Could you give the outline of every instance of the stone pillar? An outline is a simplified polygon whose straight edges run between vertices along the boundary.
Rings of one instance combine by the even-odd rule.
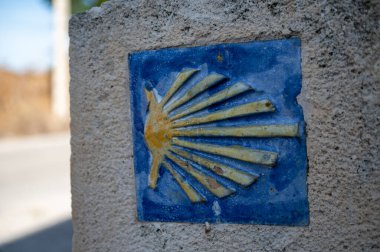
[[[379,248],[380,223],[379,142],[377,137],[380,114],[379,91],[379,61],[377,53],[380,49],[378,38],[380,34],[376,2],[320,1],[273,1],[256,3],[247,1],[146,1],[142,0],[124,1],[112,0],[85,13],[76,15],[70,20],[71,121],[72,147],[71,168],[73,221],[74,225],[74,251],[338,251],[374,251]],[[136,204],[131,129],[128,60],[128,53],[142,50],[286,38],[292,36],[300,37],[302,44],[302,64],[303,86],[298,101],[303,107],[307,129],[307,142],[309,169],[308,175],[310,214],[310,225],[305,227],[217,224],[213,225],[181,223],[138,222],[136,218]]]
[[[54,29],[53,38],[54,42],[53,47],[53,60],[52,83],[52,110],[54,115],[61,119],[65,119],[68,118],[69,106],[68,87],[69,83],[69,73],[68,50],[69,43],[68,30],[68,23],[70,12],[70,0],[53,0],[53,9]]]

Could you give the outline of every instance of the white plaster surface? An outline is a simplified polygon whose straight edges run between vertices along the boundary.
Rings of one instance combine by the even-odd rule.
[[[379,83],[380,78],[379,9],[375,1],[265,1],[257,3],[250,1],[203,1],[199,0],[115,1],[110,0],[100,7],[75,16],[70,20],[71,111],[72,155],[71,159],[72,197],[74,232],[73,251],[380,251],[380,172],[378,131],[380,114]],[[302,39],[303,88],[298,100],[303,107],[307,124],[309,171],[308,176],[310,211],[310,225],[306,227],[293,227],[223,224],[211,225],[211,232],[205,232],[205,225],[197,224],[159,223],[140,223],[136,221],[135,190],[134,179],[127,57],[129,52],[140,50],[283,38],[295,35]]]

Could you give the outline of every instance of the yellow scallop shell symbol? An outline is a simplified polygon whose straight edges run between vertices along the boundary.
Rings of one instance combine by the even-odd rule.
[[[203,127],[204,124],[253,114],[275,112],[275,107],[271,101],[266,99],[235,106],[231,108],[221,110],[203,115],[197,115],[196,113],[214,104],[223,102],[231,98],[252,90],[251,86],[241,82],[235,83],[191,106],[181,109],[183,105],[210,88],[227,79],[227,77],[220,74],[210,74],[195,84],[180,97],[174,96],[177,92],[191,77],[197,73],[198,69],[186,69],[179,73],[167,92],[161,100],[154,91],[145,90],[146,96],[149,103],[149,110],[145,124],[144,134],[146,143],[152,156],[149,178],[149,188],[156,188],[159,175],[159,168],[164,167],[170,172],[189,198],[193,203],[206,201],[205,197],[199,192],[183,177],[173,168],[174,164],[193,177],[209,191],[217,197],[221,198],[232,194],[236,191],[225,186],[216,179],[199,171],[191,163],[195,163],[209,170],[217,176],[223,177],[241,186],[248,187],[257,180],[258,176],[234,168],[220,162],[216,162],[205,157],[194,153],[191,150],[239,160],[269,167],[275,166],[278,155],[274,152],[253,149],[240,146],[226,146],[192,142],[180,137],[297,137],[299,124],[273,125],[258,125],[230,127]]]

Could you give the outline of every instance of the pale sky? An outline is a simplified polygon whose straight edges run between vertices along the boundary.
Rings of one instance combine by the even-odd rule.
[[[44,0],[0,0],[0,67],[17,71],[28,71],[26,70],[43,71],[49,69],[52,61],[52,10]]]

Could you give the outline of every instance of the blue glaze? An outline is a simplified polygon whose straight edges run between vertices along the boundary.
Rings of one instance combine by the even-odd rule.
[[[297,37],[292,39],[232,44],[225,44],[199,47],[167,49],[137,52],[129,55],[131,102],[131,109],[133,121],[134,160],[136,180],[137,214],[139,221],[211,222],[267,224],[300,226],[309,224],[306,176],[307,178],[307,167],[306,142],[302,109],[297,103],[296,98],[301,89],[301,60],[300,41]],[[144,92],[144,87],[153,88],[163,97],[175,79],[176,75],[186,68],[196,68],[202,70],[185,84],[189,87],[210,73],[218,73],[227,76],[229,80],[214,87],[195,98],[179,110],[198,102],[203,98],[239,81],[252,86],[256,91],[235,97],[224,103],[214,105],[207,109],[196,113],[200,115],[251,101],[267,98],[273,102],[277,112],[242,117],[206,124],[212,126],[228,126],[300,123],[300,136],[295,138],[255,138],[213,137],[185,138],[189,141],[225,145],[241,145],[249,148],[273,151],[279,153],[278,162],[274,168],[269,168],[223,157],[223,162],[252,174],[261,175],[257,181],[247,188],[240,187],[228,180],[220,179],[225,185],[236,189],[236,193],[223,199],[219,199],[206,190],[194,179],[177,167],[173,167],[203,194],[208,200],[204,203],[192,203],[168,171],[161,167],[157,187],[154,191],[148,187],[148,183],[150,154],[144,139],[144,124],[147,114],[147,102]],[[220,157],[210,154],[192,151],[202,156],[218,161]],[[200,166],[194,167],[211,176],[216,176]],[[179,91],[176,96],[183,94],[185,89]],[[218,60],[217,55],[222,56],[223,60]]]

